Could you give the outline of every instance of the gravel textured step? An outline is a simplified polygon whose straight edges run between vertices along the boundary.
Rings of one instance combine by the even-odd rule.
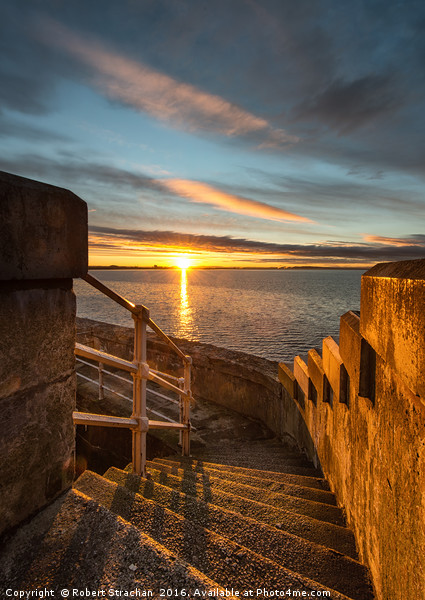
[[[160,598],[160,588],[174,588],[205,592],[220,587],[213,581],[130,524],[78,491],[73,490],[55,502],[18,530],[16,534],[3,545],[0,557],[0,589],[33,590],[46,588],[55,592],[58,598],[62,589],[96,590],[102,588],[120,590],[151,590],[156,598]]]
[[[225,466],[236,469],[245,468],[256,470],[259,464],[265,470],[273,470],[275,473],[293,475],[298,475],[313,478],[322,478],[321,472],[312,466],[299,466],[296,464],[292,464],[292,461],[276,460],[264,460],[259,456],[254,460],[250,460],[242,457],[240,463],[244,466],[236,466],[234,461],[229,458],[228,462]],[[201,458],[195,460],[199,463],[205,463],[209,462]],[[219,462],[219,458],[214,458],[215,462]]]
[[[264,465],[275,465],[278,469],[285,469],[289,467],[298,467],[307,469],[314,471],[315,475],[322,475],[304,455],[300,454],[295,455],[293,454],[288,456],[286,452],[268,448],[266,450],[258,448],[258,449],[247,452],[233,450],[231,451],[214,451],[201,449],[196,452],[196,456],[198,460],[212,461],[235,466],[255,466],[259,464]]]
[[[153,461],[163,464],[167,464],[171,466],[177,466],[186,470],[193,470],[201,473],[208,469],[212,468],[216,470],[239,473],[260,478],[265,477],[276,482],[286,483],[325,490],[329,490],[329,484],[324,478],[315,476],[305,476],[282,472],[263,470],[256,468],[250,469],[250,468],[225,465],[215,462],[209,462],[191,458],[189,459],[176,456],[165,458],[157,458]]]
[[[147,467],[149,472],[159,470],[164,473],[174,475],[183,479],[192,480],[202,484],[206,483],[214,487],[220,487],[218,482],[225,481],[248,485],[255,488],[286,495],[295,496],[318,502],[336,506],[336,500],[334,494],[328,491],[311,488],[299,485],[276,482],[272,479],[248,476],[243,473],[215,470],[217,469],[204,468],[202,473],[186,469],[182,469],[177,466],[173,466],[157,462],[147,461]]]
[[[330,587],[356,600],[368,600],[372,598],[364,567],[355,561],[324,548],[293,537],[283,550],[282,543],[284,536],[276,531],[273,545],[269,536],[266,543],[257,543],[255,552],[252,547],[259,534],[255,527],[245,529],[236,533],[223,522],[221,528],[237,537],[242,535],[251,545],[241,545],[242,541],[231,539],[199,525],[187,509],[184,517],[164,508],[159,511],[156,503],[130,491],[96,474],[86,471],[75,484],[82,492],[129,521],[169,550],[223,586],[230,584],[237,590],[254,589],[260,586],[270,589],[280,587],[296,589],[308,592],[312,590],[324,591],[325,587]],[[276,552],[280,560],[276,561]]]
[[[264,463],[280,465],[283,468],[294,466],[311,470],[318,474],[312,462],[302,455],[287,456],[284,452],[271,451],[263,452],[259,450],[256,452],[245,453],[227,452],[220,451],[220,452],[205,451],[199,450],[196,454],[197,459],[207,461],[212,460],[226,464],[230,464],[236,466],[243,466],[247,463],[266,464]],[[238,465],[239,461],[244,464]]]
[[[187,479],[168,474],[166,483],[164,476],[161,480],[160,474],[152,469],[153,480],[183,492],[200,497],[209,497],[212,503],[217,503],[217,496],[222,493],[238,497],[238,503],[243,511],[244,502],[254,501],[269,505],[275,509],[281,509],[308,516],[326,522],[345,527],[345,519],[340,509],[336,506],[317,502],[294,496],[279,494],[243,484],[224,480],[219,481],[217,486],[212,486],[206,481],[197,484],[194,479]]]
[[[105,477],[129,489],[155,501],[159,504],[179,514],[186,515],[186,510],[190,510],[192,515],[196,515],[197,523],[210,528],[213,521],[217,523],[217,528],[224,520],[232,519],[236,526],[255,527],[257,522],[268,525],[283,531],[327,547],[353,558],[357,558],[353,533],[349,529],[317,520],[307,516],[273,508],[261,503],[248,501],[251,505],[251,511],[246,510],[246,506],[241,508],[238,504],[238,497],[227,493],[220,493],[212,503],[210,494],[202,494],[198,497],[168,487],[115,468],[111,468],[105,473]],[[220,506],[216,503],[221,501]]]

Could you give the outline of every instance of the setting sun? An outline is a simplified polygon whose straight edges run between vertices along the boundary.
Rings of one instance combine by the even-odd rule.
[[[188,269],[192,264],[192,260],[185,256],[184,256],[176,258],[175,263],[177,267],[183,270],[184,270]]]

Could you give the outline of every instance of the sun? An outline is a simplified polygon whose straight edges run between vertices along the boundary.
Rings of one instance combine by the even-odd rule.
[[[181,257],[177,257],[175,261],[176,266],[182,270],[186,270],[187,269],[192,265],[192,261],[188,257],[182,256]]]

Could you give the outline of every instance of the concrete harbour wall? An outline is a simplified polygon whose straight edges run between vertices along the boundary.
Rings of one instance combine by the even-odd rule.
[[[350,526],[354,529],[361,558],[369,565],[378,600],[400,600],[424,597],[425,582],[424,548],[425,544],[425,313],[425,260],[376,265],[362,277],[360,315],[350,311],[341,317],[339,343],[326,337],[320,350],[310,350],[307,357],[295,357],[294,367],[280,363],[279,375],[287,396],[293,399],[314,443],[320,464],[340,503],[344,506]]]
[[[87,274],[87,208],[85,203],[69,191],[0,172],[0,403],[1,411],[0,434],[0,533],[18,524],[71,485],[73,477],[74,428],[72,418],[75,402],[75,298],[72,288],[72,278]]]

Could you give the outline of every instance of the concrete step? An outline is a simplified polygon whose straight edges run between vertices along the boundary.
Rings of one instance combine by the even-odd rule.
[[[315,488],[311,488],[299,485],[277,482],[272,479],[249,476],[242,473],[214,469],[208,468],[204,468],[202,472],[179,468],[180,465],[173,466],[153,461],[147,461],[147,465],[148,471],[159,470],[165,474],[170,474],[191,481],[195,481],[202,484],[206,483],[214,487],[220,487],[219,482],[224,481],[247,485],[259,489],[271,492],[304,498],[314,501],[332,505],[336,505],[335,495],[331,492]]]
[[[197,459],[207,461],[213,461],[236,466],[246,466],[258,464],[272,464],[278,466],[280,465],[285,468],[293,466],[317,471],[312,462],[308,460],[303,454],[293,455],[289,455],[284,451],[272,448],[262,449],[257,449],[251,449],[247,452],[225,451],[197,450],[196,455]]]
[[[255,477],[270,479],[276,482],[286,483],[325,490],[329,491],[329,483],[322,477],[316,476],[308,476],[284,472],[272,471],[266,469],[250,468],[221,464],[217,462],[209,462],[195,459],[176,456],[162,458],[155,458],[154,462],[176,466],[183,469],[196,471],[201,473],[208,469],[212,468],[216,470],[233,472]]]
[[[334,505],[330,505],[295,496],[291,496],[273,492],[267,490],[236,482],[223,479],[216,479],[216,485],[212,485],[205,479],[198,483],[192,478],[183,478],[169,474],[164,477],[159,470],[151,468],[150,472],[154,481],[183,492],[199,497],[209,498],[212,503],[216,503],[215,498],[220,493],[230,494],[238,497],[239,503],[243,506],[243,500],[259,502],[274,508],[286,510],[345,527],[345,519],[341,510]]]
[[[251,443],[247,446],[221,446],[218,448],[213,448],[207,447],[198,449],[196,454],[197,458],[202,459],[209,460],[209,457],[214,459],[218,457],[231,460],[256,460],[259,456],[263,460],[280,460],[287,464],[315,469],[313,464],[303,453],[291,451],[281,445],[272,445],[263,443],[257,444]]]
[[[213,498],[209,492],[205,493],[202,488],[196,491],[199,495],[188,494],[150,480],[143,479],[131,473],[114,468],[110,468],[105,474],[105,477],[118,484],[126,487],[133,492],[155,501],[160,505],[184,516],[189,509],[192,518],[196,518],[199,524],[211,528],[220,528],[222,522],[232,522],[235,529],[242,527],[248,528],[253,527],[258,523],[267,525],[279,531],[286,532],[329,548],[355,559],[357,556],[353,534],[349,529],[318,520],[307,516],[280,509],[276,509],[265,504],[244,499],[225,492],[216,493]]]
[[[260,585],[270,589],[279,586],[297,588],[304,590],[330,588],[357,600],[372,599],[365,569],[360,563],[322,547],[268,528],[266,539],[262,540],[264,532],[257,531],[256,524],[234,531],[228,523],[223,522],[219,532],[198,524],[188,509],[183,517],[166,508],[159,510],[157,503],[87,470],[75,484],[77,489],[125,519],[210,578],[223,586],[231,582],[236,589],[257,589]]]
[[[261,465],[261,470],[271,470],[277,473],[297,475],[313,478],[322,478],[322,473],[311,465],[309,466],[304,466],[304,460],[301,464],[297,461],[278,459],[274,460],[270,458],[262,457],[261,455],[249,459],[249,457],[240,457],[239,461],[228,458],[226,463],[226,459],[222,459],[220,454],[209,455],[214,462],[222,463],[225,466],[230,466],[233,468],[241,468],[245,467],[249,469],[258,469],[258,465]],[[197,461],[207,463],[209,461],[200,457]],[[234,464],[238,462],[241,464]]]
[[[0,589],[27,590],[37,591],[46,588],[54,592],[55,597],[60,597],[61,590],[68,589],[72,598],[72,589],[83,590],[113,589],[118,590],[151,590],[157,599],[161,589],[175,588],[188,590],[192,593],[199,590],[207,595],[210,590],[217,588],[225,593],[220,586],[132,525],[77,490],[72,490],[20,527],[14,535],[4,542],[0,554]]]

